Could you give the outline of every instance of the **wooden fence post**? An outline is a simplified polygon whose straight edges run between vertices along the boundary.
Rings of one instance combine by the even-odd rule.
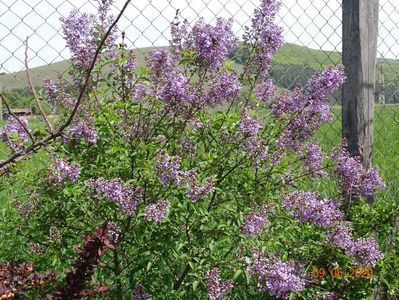
[[[379,5],[378,0],[343,0],[343,14],[342,23],[343,31],[342,58],[347,78],[343,86],[342,99],[342,117],[343,137],[347,139],[350,153],[361,157],[364,167],[369,168],[371,165],[373,154],[373,130],[374,108],[374,93],[376,60],[378,29],[378,13]]]

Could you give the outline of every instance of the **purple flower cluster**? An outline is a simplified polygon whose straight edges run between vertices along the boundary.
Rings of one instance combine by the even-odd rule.
[[[126,79],[127,82],[129,83],[133,82],[134,78],[134,73],[132,73],[136,70],[137,66],[137,65],[134,52],[132,49],[129,49],[126,53],[126,60],[123,62],[122,69],[125,74],[124,75]]]
[[[183,47],[186,50],[195,51],[196,55],[197,61],[212,69],[216,69],[227,56],[229,54],[234,50],[236,43],[236,39],[234,36],[232,29],[233,19],[225,20],[221,18],[218,18],[215,25],[206,24],[203,18],[201,18],[195,23],[190,32],[185,29],[180,32],[180,37],[175,39],[181,38]],[[181,34],[185,32],[185,35]]]
[[[213,105],[218,104],[223,101],[231,101],[239,95],[241,88],[240,84],[238,80],[237,76],[231,73],[223,73],[218,75],[216,79],[211,83],[211,87],[208,96],[207,103]]]
[[[198,175],[195,171],[185,171],[184,174],[185,179],[187,183],[187,192],[188,196],[192,199],[193,203],[202,199],[208,194],[212,192],[214,187],[214,181],[212,178],[208,178],[202,186],[199,182]]]
[[[373,237],[367,238],[361,237],[353,241],[352,233],[350,228],[343,224],[339,224],[339,225],[329,231],[327,235],[333,244],[342,249],[350,256],[356,260],[356,262],[362,266],[369,266],[374,267],[378,261],[384,257],[382,253],[379,249],[376,241]]]
[[[222,298],[228,293],[231,288],[233,288],[233,280],[228,280],[222,281],[220,275],[220,270],[217,268],[213,268],[206,273],[205,278],[205,283],[208,293],[209,299],[212,300],[217,300]]]
[[[245,43],[257,46],[257,50],[252,64],[258,67],[261,72],[265,72],[270,68],[272,60],[272,55],[282,46],[282,28],[273,23],[276,13],[280,6],[280,2],[273,0],[262,0],[260,7],[255,10],[251,23],[251,27],[247,28],[243,38]]]
[[[90,65],[97,47],[97,41],[101,39],[103,35],[108,29],[113,19],[108,13],[113,2],[110,0],[101,0],[99,8],[99,18],[92,14],[82,13],[77,9],[73,9],[67,18],[61,17],[62,27],[67,46],[72,54],[71,62],[78,70],[87,70]],[[116,28],[115,28],[108,37],[104,45],[105,52],[108,57],[113,57],[115,54],[115,49],[113,46],[116,40]]]
[[[244,111],[241,116],[240,128],[243,133],[248,136],[253,136],[257,135],[258,132],[261,127],[261,124],[255,119],[248,115],[247,111]]]
[[[322,167],[323,161],[325,156],[319,145],[316,143],[308,143],[305,148],[303,156],[301,158],[303,161],[305,167],[308,171],[313,172],[309,175],[311,176],[318,175],[323,176],[327,176],[328,174],[327,173],[322,171]]]
[[[269,103],[274,96],[275,95],[276,87],[271,79],[268,79],[257,83],[254,90],[255,94],[264,104]]]
[[[190,93],[188,85],[189,79],[183,75],[171,74],[167,79],[167,81],[160,95],[161,98],[170,108],[175,109],[179,107],[184,106],[191,101]]]
[[[181,160],[180,157],[174,156],[171,157],[162,150],[157,153],[157,157],[155,165],[155,169],[161,172],[160,178],[165,188],[168,186],[170,182],[175,182],[180,188],[185,182],[187,185],[187,193],[194,203],[195,202],[205,197],[205,196],[213,191],[214,181],[212,178],[208,178],[202,186],[199,181],[198,175],[195,171],[191,170],[184,171],[180,170],[180,164]]]
[[[67,18],[60,17],[61,21],[65,39],[68,47],[72,55],[71,61],[77,68],[82,69],[87,69],[94,55],[96,49],[96,45],[93,39],[93,34],[95,18],[94,14],[80,13],[78,9],[73,9]]]
[[[23,146],[25,142],[29,141],[28,131],[30,134],[31,130],[27,119],[19,116],[17,120],[14,116],[10,116],[7,121],[6,125],[0,129],[0,136],[2,141],[9,147],[14,150],[18,150]]]
[[[351,247],[347,250],[349,255],[355,258],[358,263],[363,266],[369,265],[373,267],[376,265],[377,261],[383,258],[383,255],[378,248],[378,245],[375,239],[371,237],[367,238],[360,237],[352,243]]]
[[[288,299],[291,292],[299,292],[305,288],[305,281],[299,276],[299,272],[292,261],[288,262],[281,261],[280,259],[268,259],[263,256],[260,250],[256,248],[252,250],[252,264],[247,267],[248,274],[255,274],[258,279],[258,287],[261,292],[267,292],[271,295],[279,298]]]
[[[116,203],[121,211],[128,215],[132,215],[136,210],[137,204],[141,199],[141,187],[134,189],[128,184],[123,183],[121,179],[117,178],[109,180],[102,178],[96,179],[90,179],[85,182],[98,196],[106,198],[111,202]]]
[[[183,184],[182,172],[180,170],[180,165],[181,161],[180,157],[174,156],[170,156],[162,150],[157,153],[156,163],[154,164],[155,169],[161,172],[160,178],[162,182],[164,187],[166,187],[172,182],[176,182],[179,187]]]
[[[57,99],[58,95],[58,90],[56,82],[50,79],[46,79],[43,81],[46,89],[46,95],[48,99],[53,101]]]
[[[155,51],[151,51],[149,55],[146,59],[146,64],[149,69],[154,73],[151,74],[152,80],[157,82],[170,75],[171,74],[175,73],[175,61],[171,58],[167,49],[163,49]]]
[[[92,145],[96,145],[96,144],[98,140],[98,136],[94,126],[90,124],[86,121],[82,120],[77,123],[71,127],[69,131],[66,134],[64,138],[64,143],[68,143],[72,141],[79,143],[83,140],[84,141],[88,144]]]
[[[298,219],[302,222],[311,222],[317,226],[324,228],[329,227],[333,225],[337,222],[343,220],[343,215],[339,208],[336,199],[325,200],[321,200],[318,193],[302,192],[292,192],[286,196],[282,203],[283,207],[290,212],[291,216]]]
[[[131,300],[152,300],[152,298],[148,293],[146,289],[143,285],[139,284],[137,284],[133,292],[133,296],[132,296]]]
[[[159,223],[163,221],[167,216],[169,212],[170,207],[170,203],[168,201],[164,200],[163,201],[159,201],[158,203],[151,204],[146,207],[144,211],[144,215],[145,217],[148,221],[152,221],[156,223]]]
[[[241,230],[246,236],[251,237],[255,237],[259,235],[263,230],[263,229],[269,225],[269,222],[267,218],[267,210],[265,209],[261,209],[257,211],[255,211],[250,213],[245,217],[244,222],[241,227]]]
[[[314,75],[309,81],[305,93],[302,95],[300,87],[298,87],[294,90],[292,95],[284,94],[272,108],[272,112],[277,120],[284,119],[289,119],[286,125],[276,144],[282,149],[287,149],[299,150],[307,139],[312,136],[322,123],[330,121],[332,117],[329,107],[326,102],[328,93],[332,92],[342,84],[345,78],[342,66],[336,68],[332,67],[327,68],[323,73]]]
[[[68,181],[73,182],[75,182],[78,178],[80,174],[80,169],[81,171],[80,165],[76,163],[69,163],[63,158],[59,158],[55,157],[52,164],[50,168],[50,181],[62,186],[63,185]]]
[[[352,157],[346,149],[346,144],[344,141],[340,148],[334,150],[333,159],[335,163],[335,173],[340,180],[342,192],[347,195],[357,194],[366,197],[372,196],[374,193],[386,187],[378,173],[375,169],[371,168],[367,170],[363,168],[360,157]]]
[[[254,160],[254,165],[255,167],[259,166],[262,162],[266,161],[269,157],[268,152],[267,154],[268,149],[266,141],[256,136],[250,136],[246,141],[245,147],[248,154],[251,159]]]

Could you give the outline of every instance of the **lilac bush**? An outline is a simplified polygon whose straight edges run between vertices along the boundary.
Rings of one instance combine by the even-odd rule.
[[[273,55],[282,44],[282,29],[273,22],[281,3],[274,0],[262,0],[241,41],[232,33],[233,20],[217,19],[214,24],[207,24],[203,18],[192,24],[175,19],[171,25],[170,48],[148,52],[143,65],[135,59],[135,52],[124,44],[125,34],[119,40],[115,29],[108,37],[88,81],[87,89],[71,123],[51,147],[45,148],[54,159],[26,184],[37,201],[28,214],[15,204],[22,225],[15,226],[15,232],[27,231],[20,242],[45,270],[51,261],[62,274],[81,236],[85,236],[103,224],[108,224],[106,233],[95,231],[102,242],[92,249],[90,238],[84,242],[90,257],[80,257],[87,267],[84,271],[97,279],[108,284],[109,288],[99,287],[99,291],[108,292],[112,299],[263,299],[268,297],[314,299],[325,297],[358,298],[373,285],[371,280],[358,284],[345,279],[338,283],[310,278],[311,267],[378,267],[384,257],[374,225],[360,222],[369,206],[364,200],[374,195],[385,186],[376,169],[365,169],[359,158],[350,156],[344,145],[324,152],[314,133],[333,118],[327,102],[329,94],[337,90],[346,78],[342,66],[332,66],[312,76],[305,88],[297,85],[292,91],[284,90],[278,93],[269,73]],[[45,81],[47,98],[59,103],[59,122],[67,120],[77,100],[81,85],[99,43],[114,17],[108,15],[113,1],[102,0],[97,16],[75,11],[61,20],[67,45],[72,55],[72,70],[76,88],[66,93],[61,84]],[[14,151],[29,144],[31,131],[26,120],[9,119],[0,132],[4,143]],[[248,56],[237,69],[229,58],[238,48]],[[73,285],[70,276],[85,277],[76,270],[59,279],[58,288]],[[42,254],[34,254],[27,245],[34,245]],[[48,239],[55,227],[57,239]],[[66,293],[65,288],[57,293]]]

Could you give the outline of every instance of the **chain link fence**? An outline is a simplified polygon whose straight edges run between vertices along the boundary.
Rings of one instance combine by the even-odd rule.
[[[24,100],[29,91],[24,70],[24,41],[29,35],[29,47],[28,56],[34,85],[41,85],[44,78],[56,79],[60,78],[69,79],[67,74],[69,53],[62,37],[60,17],[66,17],[73,8],[86,12],[95,12],[98,5],[96,0],[0,0],[0,89],[5,90],[12,96],[12,108],[31,108],[29,103]],[[277,18],[278,24],[283,27],[285,44],[275,57],[271,74],[275,82],[282,88],[292,89],[297,83],[304,84],[313,73],[329,65],[341,63],[342,29],[342,15],[341,0],[282,0],[282,6]],[[259,1],[251,0],[144,0],[133,1],[118,25],[119,30],[126,33],[127,47],[137,48],[138,61],[153,47],[168,46],[169,26],[178,9],[181,17],[193,22],[201,16],[208,22],[214,22],[216,17],[235,18],[234,30],[241,37],[244,26],[249,25],[251,16]],[[378,103],[375,108],[375,164],[381,169],[383,178],[392,185],[399,180],[399,125],[397,121],[399,97],[399,28],[396,23],[399,18],[399,10],[394,0],[380,0],[379,21],[378,58],[375,95]],[[332,110],[337,117],[320,132],[320,137],[328,147],[336,144],[341,134],[340,93],[336,93],[331,98]],[[122,7],[124,0],[116,0],[113,9],[114,15]]]

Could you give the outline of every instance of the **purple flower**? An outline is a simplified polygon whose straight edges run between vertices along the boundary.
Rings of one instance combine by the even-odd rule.
[[[269,79],[256,84],[254,91],[256,96],[265,104],[271,101],[271,100],[274,96],[275,95],[276,87],[271,79]]]
[[[305,152],[302,158],[305,168],[306,168],[313,173],[310,175],[318,175],[325,176],[326,174],[325,172],[321,171],[322,166],[324,157],[324,153],[322,151],[320,147],[317,143],[309,143],[306,147],[304,152]]]
[[[71,62],[78,68],[81,69],[88,69],[95,52],[96,48],[95,40],[92,37],[94,28],[95,18],[93,14],[80,13],[77,9],[73,9],[67,18],[61,17],[62,26],[67,46],[72,54]]]
[[[0,136],[2,141],[6,143],[6,145],[14,150],[17,150],[23,147],[24,143],[30,140],[28,133],[29,132],[30,134],[31,130],[29,127],[29,124],[27,119],[23,117],[18,117],[18,119],[12,116],[9,116],[6,125],[0,129]]]
[[[94,126],[83,120],[82,120],[70,128],[70,129],[66,134],[64,140],[64,142],[68,143],[72,141],[77,141],[75,142],[80,143],[82,140],[91,145],[96,145],[98,139],[98,135],[97,134]]]
[[[211,88],[208,96],[207,103],[213,105],[218,104],[223,101],[231,101],[238,96],[241,89],[241,87],[237,78],[234,74],[228,73],[222,73],[217,76],[211,84]]]
[[[280,149],[292,149],[297,151],[302,147],[306,140],[310,138],[321,125],[321,124],[329,121],[332,117],[329,107],[326,101],[328,93],[333,92],[338,86],[342,84],[345,78],[342,66],[334,68],[332,67],[327,68],[323,73],[314,75],[308,82],[307,89],[303,96],[299,87],[295,89],[292,95],[284,94],[272,108],[272,112],[277,120],[284,119],[288,119],[283,131],[277,141],[277,144]]]
[[[272,55],[281,47],[282,41],[282,28],[273,23],[276,13],[280,6],[280,2],[273,0],[262,0],[260,7],[256,9],[249,28],[247,27],[243,38],[245,43],[251,45],[256,45],[258,50],[255,54],[252,64],[262,72],[267,71],[270,67],[272,59]]]
[[[63,158],[57,158],[55,157],[52,164],[50,168],[50,181],[62,186],[63,185],[68,181],[73,182],[75,182],[78,178],[80,174],[80,165],[76,163],[69,163]]]
[[[187,50],[195,51],[196,55],[197,61],[204,64],[211,69],[216,69],[227,56],[229,54],[234,50],[236,43],[236,39],[234,36],[232,29],[233,19],[225,20],[221,18],[217,19],[215,26],[205,23],[203,18],[200,18],[195,24],[190,32],[184,36],[182,36],[183,41],[183,48]]]
[[[67,46],[72,54],[71,61],[74,66],[79,70],[83,71],[88,69],[93,59],[97,46],[97,41],[101,39],[111,24],[113,20],[112,16],[107,15],[113,2],[110,0],[101,0],[98,13],[98,17],[92,14],[82,13],[77,9],[73,9],[67,18],[61,17],[62,27]],[[115,56],[115,47],[113,47],[116,40],[116,28],[113,28],[113,30],[106,40],[104,47],[106,57],[110,58]],[[74,79],[79,80],[79,76]]]
[[[259,211],[252,212],[246,216],[244,222],[241,227],[241,231],[246,235],[250,237],[255,237],[259,235],[263,230],[263,229],[269,225],[269,222],[266,215],[266,212],[263,208]]]
[[[145,218],[149,221],[154,221],[152,222],[158,223],[162,222],[167,216],[169,212],[170,207],[170,203],[168,201],[162,200],[164,201],[159,201],[158,203],[152,204],[149,205],[145,208],[144,213]]]
[[[176,182],[177,185],[180,186],[183,184],[183,180],[182,175],[180,170],[180,166],[181,158],[177,156],[172,156],[172,157],[165,153],[165,151],[161,150],[157,154],[156,162],[154,166],[155,169],[161,172],[160,177],[164,187],[168,186],[170,182]]]
[[[363,266],[368,266],[375,267],[377,261],[384,257],[378,248],[378,244],[374,238],[365,238],[361,237],[354,241],[349,249],[347,249],[349,255],[355,258],[358,263]]]
[[[356,240],[352,239],[352,230],[343,224],[339,224],[339,225],[332,229],[327,233],[327,237],[331,240],[333,244],[342,249],[350,256],[355,259],[357,263],[363,266],[368,266],[375,267],[377,261],[384,257],[382,253],[378,248],[378,244],[374,238],[367,238],[361,237]]]
[[[160,95],[161,99],[170,107],[174,110],[177,108],[187,105],[190,101],[190,94],[188,86],[189,79],[182,75],[173,75],[173,74],[168,77],[166,84],[163,89]]]
[[[186,171],[182,174],[184,174],[185,179],[187,182],[187,192],[188,196],[192,199],[193,203],[202,199],[208,194],[212,192],[214,187],[214,181],[212,178],[208,178],[203,185],[200,185],[198,178],[198,174],[194,171]]]
[[[348,227],[343,224],[339,224],[333,228],[326,234],[327,236],[335,246],[344,250],[350,249],[352,245],[352,230]]]
[[[168,77],[175,72],[175,61],[170,57],[169,53],[166,49],[162,49],[157,51],[151,51],[149,55],[146,59],[146,63],[148,68],[152,71],[151,77],[153,81],[158,82],[162,80],[163,78]]]
[[[268,152],[267,142],[264,140],[256,136],[251,136],[247,138],[245,146],[248,154],[251,159],[254,160],[254,167],[258,166],[269,158]]]
[[[131,300],[151,300],[152,298],[148,293],[146,289],[143,285],[139,284],[137,284],[133,292],[133,296],[132,296]]]
[[[212,269],[206,273],[205,278],[205,283],[208,293],[209,299],[211,300],[215,300],[223,298],[233,286],[233,280],[228,280],[222,281],[220,277],[220,271],[218,268],[214,268]]]
[[[247,112],[245,111],[244,111],[241,116],[240,128],[243,133],[249,136],[255,136],[258,132],[261,127],[260,123],[255,119],[249,116]]]
[[[46,79],[45,78],[44,83],[46,90],[46,95],[48,99],[53,101],[57,99],[58,95],[58,90],[56,82],[50,79]]]
[[[323,228],[332,226],[334,223],[343,219],[343,215],[338,206],[337,201],[333,199],[329,200],[319,200],[319,193],[301,192],[294,192],[287,195],[282,204],[285,209],[290,212],[291,216],[300,220],[300,222],[304,222],[309,221],[318,226]]]
[[[134,189],[128,184],[123,183],[120,178],[116,178],[111,180],[107,180],[103,178],[99,178],[97,179],[90,179],[85,182],[98,196],[106,198],[111,202],[113,202],[117,204],[120,210],[128,215],[132,215],[136,210],[137,204],[141,199],[141,187]]]
[[[273,296],[288,299],[291,292],[299,292],[305,288],[305,281],[299,276],[299,272],[292,261],[288,262],[284,262],[278,259],[268,259],[264,258],[259,250],[255,248],[252,252],[252,264],[247,268],[248,274],[255,274],[258,279],[258,287],[261,292],[269,292]]]
[[[371,196],[378,191],[386,187],[386,186],[382,180],[378,173],[376,169],[370,168],[372,169],[367,170],[362,177],[362,183],[360,186],[360,194],[364,196],[365,197]]]
[[[346,142],[344,141],[340,147],[334,150],[333,159],[335,163],[335,172],[340,182],[343,193],[347,195],[356,194],[366,197],[371,196],[376,192],[385,187],[384,183],[376,170],[372,168],[368,170],[365,170],[362,165],[360,157],[352,157],[346,149]]]

